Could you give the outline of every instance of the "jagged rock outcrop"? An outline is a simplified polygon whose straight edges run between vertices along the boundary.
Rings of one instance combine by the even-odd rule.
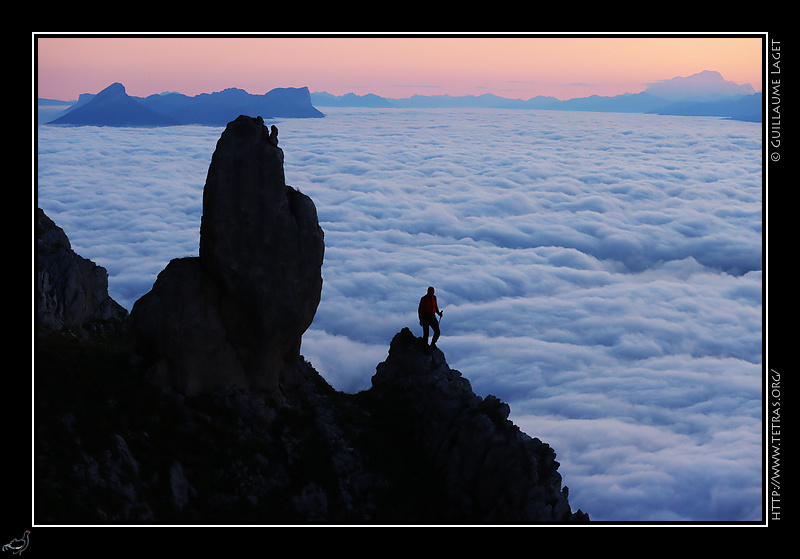
[[[108,295],[108,274],[106,269],[76,254],[72,249],[67,236],[44,212],[41,208],[37,208],[36,237],[36,312],[37,328],[45,330],[66,330],[78,336],[103,335],[125,329],[128,312]]]
[[[278,393],[295,381],[301,337],[312,321],[321,297],[324,238],[312,199],[285,184],[282,150],[277,145],[277,132],[270,133],[261,118],[242,116],[229,123],[219,140],[211,161],[204,190],[199,257],[175,259],[160,273],[151,291],[136,302],[131,313],[131,325],[138,339],[138,349],[150,364],[154,380],[165,388],[187,394],[219,389]]]
[[[580,511],[573,513],[568,502],[568,488],[562,489],[556,454],[549,445],[524,433],[508,419],[510,407],[494,396],[480,397],[474,393],[469,382],[460,372],[449,367],[441,350],[429,347],[406,328],[392,339],[388,359],[379,365],[372,380],[376,409],[391,410],[399,424],[405,424],[413,440],[430,459],[433,470],[440,475],[448,508],[444,516],[452,520],[470,522],[524,523],[586,521],[589,517]]]

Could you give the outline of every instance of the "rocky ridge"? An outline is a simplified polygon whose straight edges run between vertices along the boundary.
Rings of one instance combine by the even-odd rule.
[[[276,130],[268,131],[261,120],[241,116],[223,132],[208,171],[199,258],[173,260],[159,277],[151,292],[138,301],[124,329],[95,329],[92,336],[74,337],[70,321],[53,322],[37,311],[35,422],[35,484],[34,519],[37,524],[426,524],[588,522],[586,513],[571,511],[552,448],[522,432],[508,419],[509,407],[494,396],[478,397],[462,374],[448,367],[443,351],[429,348],[405,327],[392,339],[387,360],[378,365],[369,390],[350,395],[335,391],[299,353],[299,337],[311,321],[319,299],[322,239],[311,200],[284,184]],[[242,195],[257,215],[271,215],[258,230],[247,216],[232,224],[230,216],[242,209]],[[251,240],[228,242],[247,231],[258,231]],[[298,297],[284,307],[274,298]],[[104,300],[108,293],[99,284],[97,298]],[[279,323],[292,325],[289,334],[281,333]]]
[[[325,115],[312,106],[309,90],[305,87],[295,88],[275,88],[262,95],[253,95],[241,89],[231,88],[216,92],[189,96],[178,93],[155,94],[143,98],[128,95],[123,84],[117,82],[110,85],[96,94],[82,94],[79,100],[46,124],[80,126],[142,126],[147,127],[189,125],[194,124],[224,127],[230,120],[241,114],[261,114],[265,118],[321,118]]]

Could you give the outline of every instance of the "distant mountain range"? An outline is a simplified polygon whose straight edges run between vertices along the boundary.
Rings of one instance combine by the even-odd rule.
[[[763,114],[762,94],[748,84],[741,85],[725,80],[719,72],[705,71],[686,77],[678,77],[650,84],[642,93],[629,93],[613,96],[592,96],[563,100],[547,96],[536,96],[527,100],[506,98],[491,94],[477,96],[419,95],[401,99],[385,98],[374,94],[358,95],[351,93],[339,96],[323,92],[310,93],[308,88],[276,88],[263,95],[253,95],[241,89],[231,88],[219,92],[189,96],[174,92],[157,94],[142,98],[127,95],[123,85],[117,82],[96,94],[82,94],[76,103],[72,103],[43,99],[38,100],[40,121],[52,124],[108,126],[163,126],[189,124],[224,126],[241,114],[260,116],[264,118],[316,118],[325,116],[316,107],[419,108],[493,108],[611,112],[698,116],[712,116],[751,122],[761,122]]]
[[[761,123],[763,114],[762,93],[756,93],[750,84],[741,85],[725,80],[719,72],[705,71],[687,77],[678,77],[651,84],[641,93],[627,93],[615,96],[592,96],[561,101],[555,97],[536,96],[527,100],[506,98],[487,93],[479,96],[419,95],[400,99],[386,98],[371,94],[361,96],[351,93],[337,96],[324,92],[315,92],[311,94],[312,103],[318,107],[424,108],[492,108],[613,112],[700,116],[714,116]]]
[[[224,126],[241,114],[261,116],[265,118],[297,118],[324,117],[323,113],[314,108],[307,88],[276,88],[263,95],[254,95],[240,89],[230,88],[219,92],[189,96],[173,92],[153,95],[143,98],[129,96],[121,83],[114,83],[95,95],[83,94],[76,103],[71,105],[57,118],[46,122],[49,124],[108,126],[163,126],[193,124]],[[39,100],[39,104],[54,106],[53,100]]]

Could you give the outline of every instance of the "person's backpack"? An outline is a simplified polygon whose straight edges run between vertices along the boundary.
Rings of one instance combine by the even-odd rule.
[[[436,299],[434,295],[426,295],[421,298],[419,308],[419,312],[423,314],[434,314],[436,309]]]

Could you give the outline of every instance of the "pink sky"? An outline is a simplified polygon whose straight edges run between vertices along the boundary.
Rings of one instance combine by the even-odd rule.
[[[350,92],[361,94],[371,93],[400,99],[415,94],[479,95],[488,92],[504,97],[526,99],[538,95],[550,95],[561,99],[640,92],[650,83],[707,70],[719,71],[727,81],[751,84],[757,90],[761,90],[762,62],[762,36],[740,38],[629,37],[555,38],[533,37],[403,37],[399,38],[379,37],[244,37],[176,38],[156,37],[36,37],[37,97],[74,101],[82,93],[96,93],[116,81],[124,84],[129,95],[142,96],[173,90],[192,96],[236,86],[256,95],[277,87],[307,87],[312,91],[325,91],[339,95]]]

